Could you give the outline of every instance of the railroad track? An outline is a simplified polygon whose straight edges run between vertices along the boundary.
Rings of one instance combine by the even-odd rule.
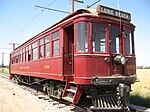
[[[83,108],[79,106],[74,105],[69,102],[67,102],[63,100],[58,99],[51,97],[50,97],[42,91],[42,87],[40,85],[36,84],[31,85],[23,84],[19,85],[17,84],[13,81],[9,80],[9,75],[1,74],[0,72],[0,77],[7,80],[7,81],[12,83],[16,85],[14,86],[16,86],[24,90],[29,92],[30,93],[36,96],[36,98],[37,96],[39,100],[43,100],[49,102],[50,102],[54,105],[58,105],[58,108],[63,108],[65,106],[69,106],[70,110],[70,111],[75,112],[88,112],[90,111],[86,108]]]
[[[150,109],[142,106],[138,106],[136,105],[130,104],[129,109],[130,107],[131,112],[150,112]]]
[[[61,108],[66,105],[67,107],[69,104],[70,108],[70,111],[77,112],[92,112],[89,108],[77,106],[63,100],[58,99],[51,97],[50,97],[46,94],[43,92],[42,91],[42,87],[40,87],[40,86],[36,84],[32,85],[22,84],[24,85],[18,85],[16,83],[16,86],[18,86],[18,87],[23,89],[36,96],[40,99],[45,100],[49,102],[52,102],[54,106],[55,105],[60,105],[59,107]],[[139,106],[131,104],[129,107],[131,111],[129,112],[150,112],[150,109],[147,108],[142,106]],[[5,78],[3,79],[8,79],[9,82],[13,82],[9,80],[9,75],[1,74],[0,73],[0,77]],[[61,106],[62,105],[64,106]]]

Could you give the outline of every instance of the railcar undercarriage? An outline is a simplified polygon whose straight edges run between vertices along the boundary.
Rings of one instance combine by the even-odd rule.
[[[78,104],[77,105],[88,108],[93,111],[115,111],[122,111],[126,112],[129,110],[128,105],[129,105],[129,101],[130,85],[126,85],[121,83],[118,85],[109,86],[107,85],[78,85],[83,90],[82,95]],[[26,76],[18,75],[14,75],[14,77],[13,79],[16,83],[21,84],[25,84],[30,85],[37,84],[42,86],[43,91],[51,97],[54,97],[60,99],[64,99],[63,97],[63,93],[65,89],[65,82],[58,81],[47,79],[38,78]],[[69,95],[68,93],[66,97],[72,99],[73,99],[76,89],[76,84],[72,83],[71,84]],[[72,100],[68,101],[71,102]]]

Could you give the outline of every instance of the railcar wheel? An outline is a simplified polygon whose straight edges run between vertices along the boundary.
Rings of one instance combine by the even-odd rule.
[[[21,79],[21,77],[17,75],[14,75],[13,79],[12,77],[13,82],[18,84],[21,85],[22,84]]]

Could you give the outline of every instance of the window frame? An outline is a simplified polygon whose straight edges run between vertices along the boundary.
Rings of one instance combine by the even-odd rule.
[[[89,52],[90,47],[89,44],[89,37],[88,39],[89,35],[89,30],[90,32],[89,27],[89,22],[85,21],[79,21],[81,22],[77,22],[75,26],[75,33],[76,31],[75,36],[75,52],[78,54],[83,54],[81,53],[88,54]],[[86,30],[87,28],[85,35],[86,33],[86,37],[87,45],[85,45],[84,48],[86,46],[87,48],[86,47],[84,51],[79,51],[78,48],[77,42],[78,38],[77,35],[78,37],[77,31],[78,33],[78,29],[77,25],[82,23],[86,23]],[[87,49],[87,51],[85,50]],[[86,44],[86,43],[85,42],[85,44]]]
[[[110,52],[112,54],[122,54],[122,35],[120,31],[120,27],[117,25],[113,25],[113,23],[110,27],[109,25],[109,39],[110,43],[109,43],[111,47]],[[119,53],[117,53],[116,41],[115,44],[115,48],[116,52],[114,52],[112,51],[112,47],[111,34],[111,28],[118,29],[119,29],[120,34],[119,41],[120,45],[119,43]],[[117,39],[116,37],[115,39]]]
[[[95,54],[104,54],[108,53],[108,40],[107,42],[108,38],[108,28],[109,28],[107,24],[105,23],[98,22],[92,21],[90,25],[90,30],[91,28],[90,32],[91,30],[90,34],[91,36],[90,37],[91,43],[91,47],[90,48],[92,53]],[[93,22],[95,24],[99,24],[104,26],[105,27],[104,32],[105,30],[105,51],[104,52],[102,51],[93,51],[93,39],[92,41],[93,37],[93,33],[92,35],[93,27]]]
[[[40,57],[39,56],[38,44],[38,40],[37,40],[33,42],[32,45],[32,60],[36,60]],[[36,54],[37,54],[36,58],[34,58],[34,51],[36,48],[37,50]],[[34,45],[36,42],[37,45],[36,46]]]
[[[128,29],[125,29],[123,33],[124,39],[124,51],[125,55],[133,55],[134,54],[133,51],[133,44],[132,46],[133,42],[133,38],[132,40],[133,36],[132,32],[133,34],[132,30],[127,28]],[[129,42],[129,44],[128,44],[130,48],[128,49],[129,51],[129,53],[126,53],[126,40],[125,31],[130,31]]]
[[[45,47],[44,46],[45,40],[44,36],[43,38],[40,38],[39,41],[39,59],[43,59],[45,56]],[[43,55],[41,58],[41,56],[41,47],[43,47],[43,53],[42,51]],[[41,40],[43,40],[43,43],[41,43]]]
[[[55,57],[60,55],[60,31],[58,30],[52,33],[52,56]],[[54,46],[55,48],[54,43],[58,41],[58,54],[53,54],[55,53],[54,48]],[[58,36],[56,37],[54,37],[54,33],[55,34],[58,33]]]
[[[44,37],[44,57],[47,58],[51,56],[51,50],[50,46],[51,42],[51,36],[49,35],[45,36]],[[47,49],[46,48],[48,47],[46,47],[49,43],[49,55],[47,55]],[[48,36],[49,38],[49,40],[47,42],[46,39]]]

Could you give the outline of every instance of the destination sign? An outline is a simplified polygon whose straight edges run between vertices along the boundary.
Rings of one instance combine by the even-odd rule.
[[[122,11],[108,7],[101,5],[99,5],[97,9],[97,10],[99,14],[102,13],[108,14],[114,16],[120,17],[126,19],[131,20],[131,14],[127,12]]]

